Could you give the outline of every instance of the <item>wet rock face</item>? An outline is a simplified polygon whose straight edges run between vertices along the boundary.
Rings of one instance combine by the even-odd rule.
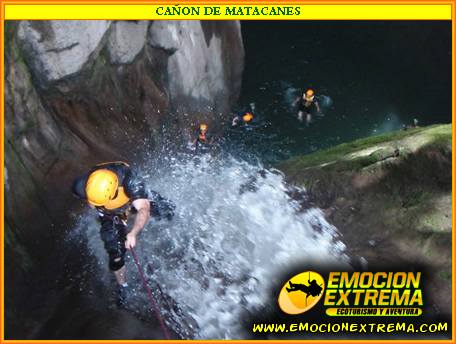
[[[202,27],[200,22],[193,22],[189,23],[178,21],[157,21],[151,26],[149,44],[154,47],[163,49],[170,54],[168,61],[168,71],[170,92],[180,96],[184,95],[198,99],[202,98],[206,101],[210,101],[213,96],[223,90],[225,85],[225,81],[224,72],[222,67],[221,48],[221,40],[214,36],[206,44]],[[189,64],[191,60],[195,61],[190,69]]]
[[[41,84],[58,80],[78,72],[88,62],[90,57],[94,58],[100,47],[102,39],[110,27],[111,23],[103,20],[95,21],[78,20],[70,21],[61,20],[63,21],[23,21],[19,23],[18,35],[19,39],[24,43],[23,48],[25,55],[26,53],[28,63],[33,67],[34,74],[39,78]]]
[[[161,56],[151,56],[151,58],[164,60],[167,66],[163,71],[167,84],[167,90],[176,107],[187,111],[208,106],[223,112],[238,95],[243,67],[244,52],[239,22],[160,21],[153,22],[145,21],[75,21],[21,21],[18,26],[17,34],[25,59],[40,87],[52,87],[53,83],[78,74],[92,67],[105,47],[108,63],[116,65],[133,63],[135,59],[145,47],[146,43],[153,48],[166,53],[165,57]],[[185,103],[181,104],[182,97],[186,98]],[[161,55],[156,50],[154,55]]]
[[[101,161],[116,160],[134,161],[146,151],[150,152],[164,141],[163,131],[168,131],[177,142],[201,119],[218,124],[239,96],[244,54],[239,22],[201,23],[197,21],[173,22],[127,21],[20,21],[6,23],[5,40],[5,167],[8,172],[8,194],[6,198],[6,221],[10,227],[7,243],[7,260],[41,262],[40,269],[47,269],[47,263],[57,272],[62,260],[58,256],[58,241],[68,227],[69,216],[76,203],[69,192],[72,179],[93,164]],[[25,280],[38,271],[38,267],[28,263],[27,270],[9,267],[7,273],[7,289],[17,291],[9,309],[23,309],[23,313],[12,313],[8,321],[14,325],[13,333],[22,338],[26,337],[27,321],[17,322],[14,317],[28,317],[27,303],[18,295],[27,293]],[[202,109],[206,112],[194,112]]]
[[[113,27],[108,40],[108,49],[111,63],[118,64],[124,64],[131,63],[144,47],[146,40],[147,30],[149,25],[149,21],[120,21],[113,24]]]
[[[226,89],[235,89],[239,86],[231,83],[231,75],[240,78],[242,70],[243,48],[238,23],[233,22],[220,24],[203,24],[203,22],[194,21],[189,23],[180,21],[156,21],[151,25],[148,43],[153,47],[164,50],[169,55],[167,73],[170,92],[177,97],[184,97],[191,100],[192,106],[199,105],[205,105],[220,108],[222,104],[230,100],[227,96]],[[230,49],[226,49],[226,41],[234,35],[238,37],[235,43],[230,45]],[[234,55],[238,57],[237,63],[229,64]]]

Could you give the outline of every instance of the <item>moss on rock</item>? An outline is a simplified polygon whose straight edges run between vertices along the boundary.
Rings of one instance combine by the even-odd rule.
[[[422,127],[379,135],[361,139],[351,142],[342,144],[337,146],[310,154],[293,158],[280,165],[283,168],[297,168],[301,169],[316,166],[324,166],[348,160],[356,160],[366,156],[373,155],[369,160],[375,162],[383,155],[387,154],[391,154],[397,150],[401,153],[412,153],[426,144],[442,145],[449,144],[451,147],[451,124],[446,125],[435,125],[427,127]]]

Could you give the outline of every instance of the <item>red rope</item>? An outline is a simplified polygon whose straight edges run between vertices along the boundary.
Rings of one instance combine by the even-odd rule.
[[[170,340],[170,336],[168,330],[165,325],[159,309],[157,304],[154,298],[151,290],[145,278],[142,268],[139,263],[138,259],[135,252],[133,248],[131,248],[131,251],[140,276],[141,277],[142,283],[147,292],[151,305],[154,310],[156,314],[157,319],[158,319],[164,335],[166,339]]]

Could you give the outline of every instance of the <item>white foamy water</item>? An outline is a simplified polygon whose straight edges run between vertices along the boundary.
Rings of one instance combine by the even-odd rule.
[[[229,158],[218,160],[205,157],[196,162],[192,160],[182,161],[170,160],[142,168],[148,187],[173,200],[177,206],[175,218],[171,221],[150,222],[140,235],[136,251],[152,286],[157,282],[179,311],[164,310],[168,325],[182,336],[207,339],[233,339],[246,338],[249,334],[242,332],[239,316],[245,312],[251,312],[264,306],[272,283],[276,283],[281,273],[297,263],[304,263],[310,259],[325,263],[340,263],[348,260],[344,253],[345,246],[338,238],[337,229],[326,221],[321,210],[317,208],[301,209],[299,204],[287,194],[288,188],[280,173]],[[88,241],[89,251],[96,256],[101,265],[107,267],[107,259],[101,241],[98,237],[98,225],[91,217],[92,213],[83,217],[80,224],[86,234],[94,239]],[[127,256],[127,267],[129,271],[129,281],[141,302],[137,302],[140,314],[148,305],[145,294],[136,275],[131,256]],[[100,277],[104,284],[108,282],[107,273]]]

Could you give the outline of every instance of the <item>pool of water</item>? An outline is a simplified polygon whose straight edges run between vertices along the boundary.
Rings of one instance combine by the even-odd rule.
[[[310,152],[359,138],[399,129],[404,125],[411,124],[414,118],[418,119],[420,125],[451,122],[451,23],[447,21],[348,21],[316,21],[270,22],[241,22],[246,54],[246,63],[239,109],[248,107],[248,103],[256,103],[256,112],[262,128],[231,138],[237,141],[242,140],[265,162],[274,162],[291,156]],[[298,121],[292,103],[296,96],[309,87],[314,89],[324,106],[322,117],[314,117],[314,122],[308,127]]]

